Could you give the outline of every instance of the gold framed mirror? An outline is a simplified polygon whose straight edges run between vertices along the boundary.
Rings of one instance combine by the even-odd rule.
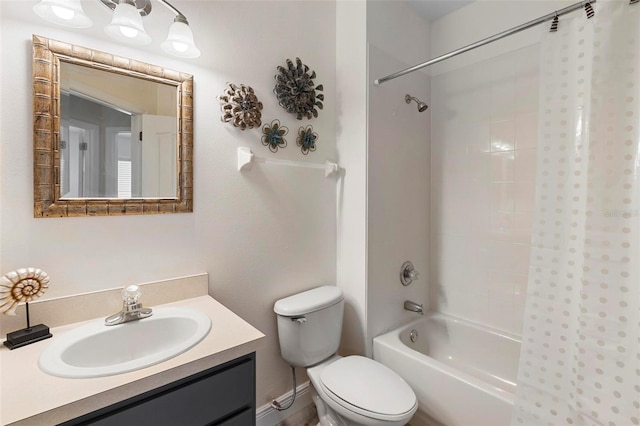
[[[34,157],[34,217],[64,217],[175,213],[193,212],[193,76],[142,62],[34,35],[33,40],[33,135]]]

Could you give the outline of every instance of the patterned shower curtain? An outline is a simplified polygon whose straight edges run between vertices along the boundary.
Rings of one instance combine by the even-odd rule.
[[[622,1],[597,0],[595,17],[589,19],[583,14],[572,19],[560,20],[558,32],[545,34],[541,48],[541,82],[537,182],[531,258],[516,401],[512,419],[512,425],[640,425],[640,5]]]

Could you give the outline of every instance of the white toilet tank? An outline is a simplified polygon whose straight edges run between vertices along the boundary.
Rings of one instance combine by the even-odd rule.
[[[338,349],[341,337],[343,315],[344,297],[341,289],[334,286],[322,286],[278,300],[274,306],[274,311],[277,315],[278,333],[282,357],[291,365],[297,367],[307,367],[318,363],[332,356]]]

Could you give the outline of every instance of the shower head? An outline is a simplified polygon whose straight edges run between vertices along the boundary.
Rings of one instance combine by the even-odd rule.
[[[420,101],[415,97],[410,96],[412,95],[406,94],[405,96],[405,100],[407,104],[410,104],[412,100],[416,102],[417,103],[417,107],[419,112],[424,112],[428,107],[429,106],[425,103]]]

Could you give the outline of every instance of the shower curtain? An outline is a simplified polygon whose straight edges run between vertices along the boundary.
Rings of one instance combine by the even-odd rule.
[[[545,34],[541,45],[539,134],[536,197],[529,278],[516,400],[512,420],[512,425],[640,425],[640,74],[640,3],[597,0],[595,17],[588,19],[583,14],[559,23],[558,32]]]

